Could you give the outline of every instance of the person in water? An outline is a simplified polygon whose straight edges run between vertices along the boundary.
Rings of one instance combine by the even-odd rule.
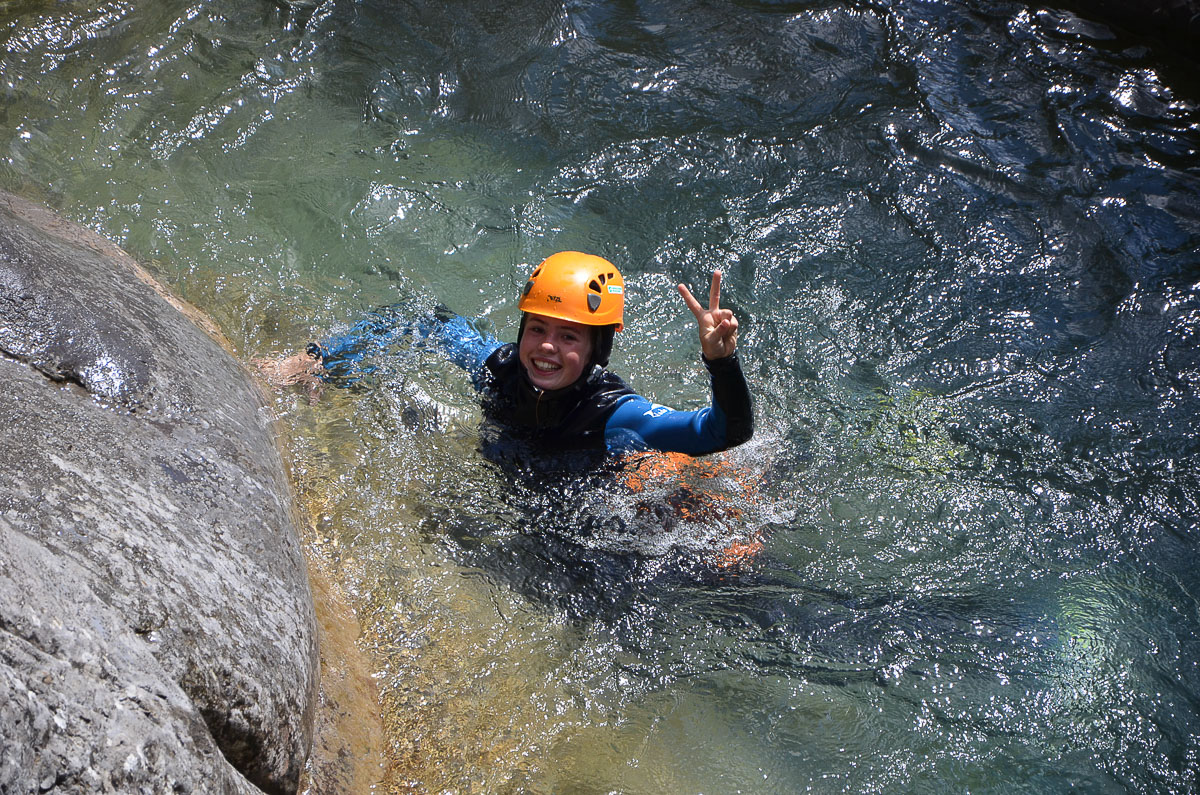
[[[720,308],[721,271],[713,272],[707,309],[681,283],[677,289],[697,321],[703,361],[711,376],[712,406],[692,411],[678,411],[649,401],[607,368],[616,332],[623,330],[625,283],[617,268],[603,257],[566,250],[550,256],[533,269],[518,301],[522,315],[516,342],[505,344],[481,332],[471,321],[442,309],[414,326],[405,327],[384,311],[366,319],[345,335],[309,345],[304,353],[278,363],[261,366],[273,384],[312,383],[314,378],[352,380],[366,354],[383,349],[397,334],[418,332],[440,345],[450,359],[468,371],[480,395],[485,421],[499,436],[553,451],[587,449],[618,453],[650,449],[698,456],[731,448],[750,439],[753,433],[752,402],[737,354],[738,321],[731,310]]]

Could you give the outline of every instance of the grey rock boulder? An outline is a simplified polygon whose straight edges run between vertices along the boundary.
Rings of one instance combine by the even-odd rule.
[[[0,792],[258,792],[222,755],[190,699],[159,665],[143,640],[122,623],[120,615],[98,600],[86,585],[90,573],[15,530],[8,518],[0,518],[0,539],[6,564],[0,574],[0,718],[3,749],[0,759]]]
[[[318,675],[316,622],[288,484],[264,399],[240,365],[191,319],[123,252],[92,233],[20,198],[0,193],[0,449],[0,791],[262,791],[295,792],[311,743]]]

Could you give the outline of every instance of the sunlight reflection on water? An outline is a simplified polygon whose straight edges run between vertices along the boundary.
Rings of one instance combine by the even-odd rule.
[[[731,11],[681,4],[399,4],[367,1],[312,4],[138,3],[3,5],[2,185],[41,198],[120,243],[216,320],[248,359],[343,331],[369,308],[397,304],[418,314],[440,300],[508,340],[516,331],[515,295],[529,265],[553,249],[584,248],[614,259],[628,279],[630,311],[612,366],[648,397],[686,409],[708,400],[691,323],[673,289],[723,267],[758,411],[755,441],[692,469],[662,463],[538,482],[479,454],[478,408],[464,376],[426,350],[398,347],[358,389],[277,395],[301,500],[312,520],[306,544],[352,597],[377,664],[393,763],[387,791],[991,791],[1188,792],[1196,786],[1200,640],[1195,525],[1200,499],[1195,429],[1200,291],[1195,273],[1200,201],[1193,173],[1198,109],[1178,71],[1098,24],[1014,4],[750,5]]]

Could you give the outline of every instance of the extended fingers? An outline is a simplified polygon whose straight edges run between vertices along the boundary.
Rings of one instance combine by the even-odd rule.
[[[722,278],[722,271],[714,270],[710,284],[708,313],[720,310],[720,293]],[[677,288],[688,307],[698,319],[702,319],[706,311],[686,285],[679,283]]]
[[[678,284],[677,289],[683,298],[688,308],[698,320],[702,319],[704,312],[703,308],[693,295],[686,285],[682,284]]]

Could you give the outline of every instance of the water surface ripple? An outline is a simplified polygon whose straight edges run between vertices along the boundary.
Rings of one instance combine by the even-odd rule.
[[[613,364],[642,393],[683,408],[708,399],[691,326],[672,285],[725,269],[725,301],[738,311],[760,429],[751,445],[694,466],[535,476],[478,454],[477,409],[465,377],[420,345],[399,344],[358,389],[278,395],[302,499],[313,520],[306,545],[352,595],[379,672],[393,765],[383,791],[578,792],[1194,792],[1200,784],[1200,449],[1196,427],[1200,374],[1200,91],[1194,67],[1121,32],[1063,11],[1001,0],[761,2],[265,2],[108,0],[91,4],[16,0],[0,4],[0,186],[40,199],[118,242],[215,317],[245,358],[294,349],[388,303],[423,310],[439,300],[511,338],[525,265],[564,247],[609,256],[630,281],[630,316]],[[721,549],[758,542],[759,556],[732,562]]]

